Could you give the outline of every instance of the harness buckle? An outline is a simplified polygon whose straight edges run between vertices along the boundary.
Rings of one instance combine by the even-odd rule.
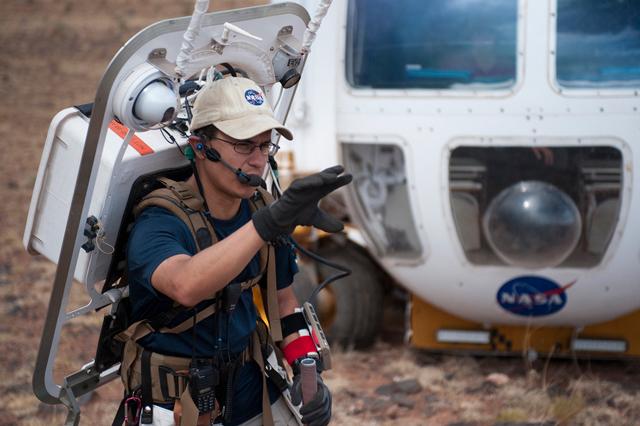
[[[188,378],[187,374],[178,373],[170,367],[160,365],[162,366],[158,366],[160,387],[163,399],[166,401],[168,401],[179,398],[181,392],[180,383],[180,379],[187,380]],[[175,395],[170,395],[169,391],[168,382],[168,376],[171,376],[173,379],[173,390],[175,393]]]
[[[279,364],[278,363],[276,355],[274,348],[268,343],[261,351],[264,359],[264,372],[271,380],[281,392],[288,388],[288,384],[285,378],[274,366]]]

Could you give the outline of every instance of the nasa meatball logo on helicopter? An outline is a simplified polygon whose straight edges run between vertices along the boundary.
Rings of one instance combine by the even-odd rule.
[[[499,288],[496,299],[499,305],[504,309],[514,314],[527,317],[532,316],[536,317],[539,316],[550,315],[559,311],[567,304],[567,295],[566,291],[576,283],[576,281],[561,286],[549,279],[538,276],[521,276],[508,281]]]

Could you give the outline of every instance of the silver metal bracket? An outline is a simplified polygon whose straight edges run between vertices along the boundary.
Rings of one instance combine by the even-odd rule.
[[[293,26],[284,26],[279,30],[277,38],[280,44],[279,48],[286,52],[288,54],[292,56],[300,56],[302,47],[301,41],[294,36],[293,35]]]
[[[317,349],[324,370],[330,370],[332,367],[330,347],[314,308],[308,301],[303,304],[303,314],[308,324],[311,328],[312,333],[312,338]]]
[[[210,48],[213,51],[221,55],[222,55],[223,52],[226,45],[221,42],[220,42],[214,38],[212,38]]]
[[[66,426],[74,426],[79,424],[80,412],[80,405],[79,400],[83,395],[87,395],[106,382],[114,378],[117,373],[117,369],[109,372],[103,376],[94,366],[94,362],[90,362],[84,366],[78,371],[65,377],[61,388],[60,401],[68,408],[68,414],[65,423]]]
[[[180,76],[176,72],[176,64],[173,63],[167,60],[166,57],[167,52],[165,48],[157,48],[150,52],[147,58],[147,62],[163,73],[172,78],[178,80]]]
[[[64,406],[66,406],[68,410],[67,416],[65,420],[65,426],[75,426],[79,425],[80,415],[80,405],[73,391],[73,387],[68,379],[70,377],[65,378],[62,387],[60,396],[60,400]]]

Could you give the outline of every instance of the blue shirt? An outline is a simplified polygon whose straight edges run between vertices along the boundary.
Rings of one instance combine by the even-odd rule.
[[[138,218],[130,234],[127,250],[128,277],[133,321],[152,317],[173,307],[174,301],[151,286],[151,277],[158,265],[168,258],[180,254],[193,255],[198,251],[191,233],[185,223],[167,210],[157,207],[147,208]],[[250,291],[243,291],[236,307],[230,314],[220,311],[198,323],[195,329],[195,343],[192,328],[179,334],[153,333],[140,340],[140,344],[151,351],[172,356],[191,357],[195,348],[195,357],[208,358],[227,353],[238,354],[248,346],[251,335],[256,326],[257,314]],[[234,387],[233,412],[231,424],[241,423],[261,413],[262,379],[260,371],[255,363],[248,363],[238,371]],[[294,254],[289,247],[276,247],[276,266],[277,286],[279,290],[290,285],[297,270]],[[252,218],[248,200],[242,200],[238,213],[229,220],[212,220],[219,241],[240,228]],[[245,268],[231,283],[242,282],[254,277],[260,272],[259,256],[257,253]],[[179,314],[168,326],[172,327],[179,324],[192,315],[192,311]],[[211,301],[204,300],[195,307],[199,312],[210,305]],[[270,385],[270,396],[273,402],[279,396],[275,386]]]

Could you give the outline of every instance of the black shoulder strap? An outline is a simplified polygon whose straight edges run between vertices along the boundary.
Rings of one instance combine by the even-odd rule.
[[[153,408],[152,387],[151,364],[150,360],[151,358],[152,352],[144,349],[142,353],[141,360],[141,397],[142,403],[141,424],[153,424]]]

